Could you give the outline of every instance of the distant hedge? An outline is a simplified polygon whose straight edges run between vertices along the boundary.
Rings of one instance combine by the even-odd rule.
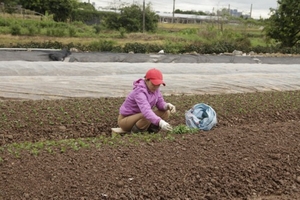
[[[271,53],[294,54],[300,54],[300,47],[287,48],[283,48],[272,46],[267,47],[263,46],[250,47],[246,45],[245,46],[238,44],[233,44],[225,42],[220,42],[212,44],[195,43],[184,45],[174,43],[163,45],[144,43],[127,43],[123,46],[117,45],[115,42],[107,40],[101,40],[97,42],[92,42],[86,45],[70,43],[68,44],[64,44],[60,42],[54,41],[55,42],[49,41],[41,43],[33,42],[22,44],[17,44],[6,46],[0,44],[0,48],[33,48],[56,49],[76,49],[80,52],[104,52],[127,53],[131,52],[136,53],[157,53],[161,50],[164,50],[165,53],[174,54],[192,53],[205,54],[218,54],[228,52],[232,53],[235,49],[243,52],[248,53],[252,51],[256,53]]]

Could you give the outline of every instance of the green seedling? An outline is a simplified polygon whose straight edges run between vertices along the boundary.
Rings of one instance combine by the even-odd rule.
[[[182,124],[180,125],[179,125],[173,128],[173,131],[172,129],[171,133],[176,134],[182,134],[195,133],[199,131],[199,129],[190,128],[187,126]]]

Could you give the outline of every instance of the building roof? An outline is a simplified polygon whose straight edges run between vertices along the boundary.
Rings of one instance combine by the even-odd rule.
[[[184,18],[191,19],[208,20],[217,20],[221,18],[225,18],[224,17],[218,16],[202,15],[186,14],[180,14],[176,13],[174,14],[174,18]],[[166,17],[170,18],[173,17],[173,14],[171,13],[164,13],[156,12],[158,13],[155,13],[161,17]]]

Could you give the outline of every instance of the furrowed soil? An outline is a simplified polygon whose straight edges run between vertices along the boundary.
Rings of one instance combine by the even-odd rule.
[[[170,117],[169,122],[175,127],[181,127],[185,124],[184,113],[196,103],[205,103],[213,107],[217,113],[218,125],[211,130],[186,133],[179,132],[151,134],[127,134],[121,135],[111,134],[111,127],[117,127],[118,109],[125,98],[78,98],[74,99],[26,101],[6,99],[0,100],[0,199],[30,199],[34,200],[43,199],[197,199],[217,200],[221,199],[274,200],[300,199],[300,91],[273,92],[188,96],[182,95],[165,97],[166,101],[176,105],[177,112]]]

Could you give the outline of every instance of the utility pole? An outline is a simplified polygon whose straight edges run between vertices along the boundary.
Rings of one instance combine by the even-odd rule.
[[[175,7],[175,0],[173,0],[173,10],[172,23],[174,23],[174,19]]]
[[[145,0],[143,0],[143,33],[145,33]]]
[[[251,3],[250,12],[250,18],[252,18],[252,5]]]

